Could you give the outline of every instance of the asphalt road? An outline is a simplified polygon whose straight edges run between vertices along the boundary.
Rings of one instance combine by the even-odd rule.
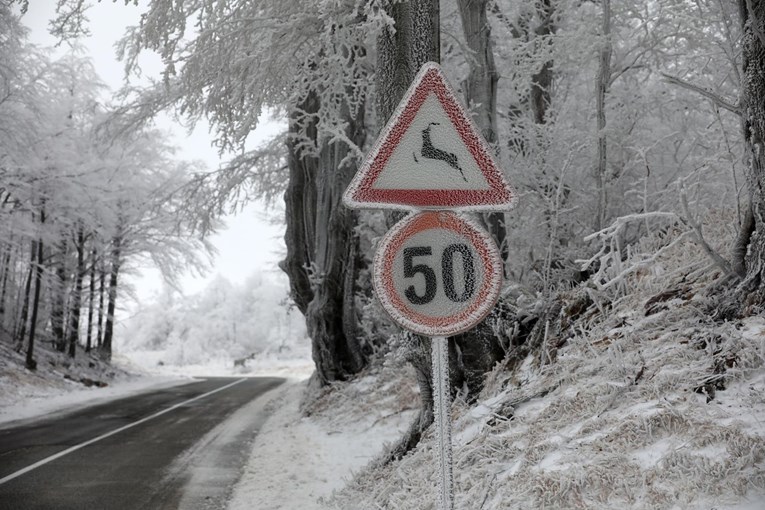
[[[276,378],[210,378],[189,384],[133,396],[86,408],[70,413],[0,430],[0,510],[139,510],[201,510],[225,508],[225,502],[249,454],[248,444],[265,420],[261,402],[255,400],[284,381]]]

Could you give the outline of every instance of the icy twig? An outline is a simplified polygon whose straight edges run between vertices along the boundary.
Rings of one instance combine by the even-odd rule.
[[[629,223],[635,221],[653,218],[677,219],[677,214],[670,212],[654,211],[652,212],[631,214],[619,217],[610,225],[585,237],[584,241],[590,241],[598,237],[603,238],[611,237],[618,232]]]
[[[495,473],[489,481],[486,486],[481,503],[479,509],[483,509],[486,502],[488,498],[492,484],[493,484],[497,477],[497,473]]]
[[[707,98],[719,107],[723,108],[739,116],[743,113],[740,105],[731,103],[715,93],[685,81],[677,77],[664,73],[660,73],[666,82],[694,92]]]
[[[602,289],[606,289],[621,281],[630,274],[640,269],[651,265],[664,253],[678,244],[690,236],[691,232],[687,231],[679,236],[669,244],[656,252],[651,256],[636,263],[623,270],[617,275],[604,284],[599,285]]]
[[[698,222],[693,220],[689,210],[686,192],[684,187],[681,182],[680,189],[681,204],[686,218],[679,218],[684,224],[691,227],[699,244],[701,245],[705,252],[720,269],[727,275],[739,280],[739,275],[732,270],[731,264],[716,252],[707,242],[703,235],[701,226]]]

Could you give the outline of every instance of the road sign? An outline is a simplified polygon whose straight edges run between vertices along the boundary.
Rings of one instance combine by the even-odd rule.
[[[506,181],[493,156],[493,150],[486,142],[457,99],[436,63],[428,63],[423,66],[343,196],[344,204],[353,208],[452,209],[484,211],[491,210],[507,210],[512,206],[516,194]]]
[[[445,211],[428,211],[409,216],[395,225],[383,238],[375,256],[373,271],[373,280],[376,292],[384,308],[397,323],[414,332],[433,337],[454,335],[466,331],[482,320],[493,307],[499,295],[502,279],[502,261],[498,250],[491,237],[474,222]]]

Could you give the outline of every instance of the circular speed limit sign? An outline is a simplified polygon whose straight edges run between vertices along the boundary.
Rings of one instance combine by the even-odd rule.
[[[429,336],[450,336],[466,331],[481,321],[493,307],[499,295],[502,279],[502,262],[497,248],[491,237],[474,222],[459,218],[454,212],[432,211],[412,215],[397,223],[383,238],[374,258],[373,278],[375,289],[384,308],[398,324],[414,332]]]

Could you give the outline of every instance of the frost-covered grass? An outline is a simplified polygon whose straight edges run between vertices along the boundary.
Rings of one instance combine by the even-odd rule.
[[[707,294],[714,273],[690,239],[677,244],[634,272],[619,270],[622,291],[603,295],[594,286],[592,294],[603,299],[573,325],[573,333],[552,360],[533,354],[511,372],[499,366],[487,379],[487,385],[474,406],[458,401],[453,406],[455,509],[559,509],[765,509],[765,319],[759,316],[726,323],[710,318],[711,299]],[[384,465],[373,463],[328,502],[328,509],[435,509],[436,459],[434,433],[430,429],[418,446],[402,460]],[[656,303],[647,314],[646,304],[656,293],[682,287],[683,291]]]
[[[668,334],[645,334],[639,321],[631,331],[603,336],[595,346],[588,336],[572,340],[560,353],[557,363],[543,367],[526,367],[525,384],[512,377],[487,390],[478,406],[455,405],[454,452],[456,508],[727,508],[732,504],[756,501],[765,505],[765,375],[761,363],[765,338],[765,320],[751,319],[738,328],[729,325],[723,349],[737,350],[741,363],[726,388],[707,404],[707,396],[696,392],[704,365],[712,362],[709,353],[693,345],[691,338],[701,330],[691,328]],[[333,508],[374,508],[421,509],[433,507],[435,480],[434,438],[429,433],[421,445],[402,461],[366,471],[333,500]]]

